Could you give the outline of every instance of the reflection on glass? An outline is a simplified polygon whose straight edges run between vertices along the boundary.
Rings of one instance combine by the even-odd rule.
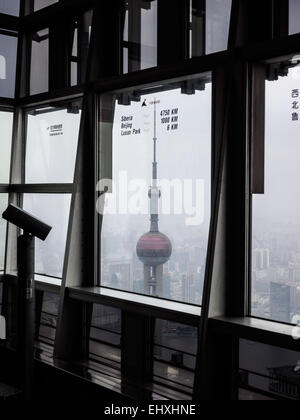
[[[276,81],[266,81],[265,150],[265,194],[253,196],[252,272],[252,314],[259,317],[290,323],[297,323],[297,316],[300,322],[300,199],[299,181],[300,145],[299,141],[300,129],[300,84],[294,73],[297,69],[291,69],[287,77],[281,77]]]
[[[7,227],[7,223],[1,218],[0,219],[0,271],[4,271],[5,254],[6,234]],[[0,194],[0,214],[2,215],[3,211],[4,212],[8,205],[8,195],[6,194]]]
[[[194,355],[196,355],[197,347],[197,329],[194,327],[158,319],[156,322],[155,340],[155,344],[158,345],[173,349],[176,351]]]
[[[0,97],[4,97],[13,98],[15,94],[16,63],[17,57],[17,51],[18,41],[17,36],[9,36],[0,34]]]
[[[101,238],[101,285],[109,287],[188,303],[201,304],[210,216],[211,162],[211,83],[210,74],[199,77],[165,83],[159,86],[143,88],[102,97],[101,146],[101,178],[109,177],[109,154],[112,147],[112,174],[113,182],[112,193],[107,193],[104,211],[99,200],[98,210],[104,213]]]
[[[281,349],[280,348],[244,340],[240,340],[240,360],[239,364],[240,372],[240,386],[246,388],[250,388],[254,390],[267,392],[278,398],[278,396],[293,400],[300,400],[300,360],[299,353],[293,351]]]
[[[102,329],[114,333],[121,334],[121,312],[119,309],[101,305],[96,305],[96,303],[93,307],[92,326],[95,328]]]
[[[113,367],[120,369],[121,355],[121,310],[101,305],[93,304],[93,313],[90,332],[90,344],[89,342],[90,359],[106,363],[108,362]]]
[[[39,341],[53,346],[54,343],[56,330],[60,299],[60,295],[51,293],[44,293],[43,298],[42,310],[41,315],[38,340]]]
[[[0,184],[8,184],[9,182],[10,173],[11,153],[12,136],[13,116],[12,112],[0,112],[0,117],[1,137],[1,141],[0,164]]]
[[[72,183],[73,181],[78,140],[79,132],[80,118],[81,112],[77,106],[71,106],[67,108],[49,108],[31,111],[27,115],[26,159],[26,183]]]
[[[126,9],[123,42],[123,72],[127,73],[157,66],[157,0],[152,1],[130,0],[125,0],[125,5]]]
[[[62,195],[54,194],[24,194],[24,201],[23,206],[24,210],[32,214],[41,220],[53,227],[51,232],[45,242],[36,239],[36,250],[35,273],[43,275],[61,278],[63,269],[67,233],[68,227],[71,199],[71,195],[67,194]]]
[[[0,13],[2,13],[15,16],[19,16],[20,6],[20,0],[0,0]]]
[[[194,381],[194,373],[196,365],[197,339],[197,330],[195,327],[179,324],[158,319],[156,322],[154,356],[154,380],[173,387],[183,392],[190,393],[193,387]]]
[[[49,87],[49,29],[44,29],[44,30],[37,32],[32,35],[31,61],[30,78],[30,93],[31,95],[43,93],[48,91]]]

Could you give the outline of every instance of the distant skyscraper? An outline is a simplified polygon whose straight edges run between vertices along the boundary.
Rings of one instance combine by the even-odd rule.
[[[300,280],[300,263],[298,262],[289,262],[288,268],[289,270],[289,281],[292,282],[299,282]]]
[[[265,270],[269,268],[270,266],[270,253],[269,249],[260,249],[256,248],[258,249],[254,249],[253,254],[253,268],[259,270]]]
[[[288,285],[272,282],[270,286],[270,295],[271,315],[271,319],[282,322],[291,323],[291,310],[292,312],[291,303],[291,287]]]
[[[157,166],[157,137],[156,114],[156,101],[154,101],[154,136],[153,140],[154,148],[154,153],[152,169],[152,185],[149,190],[150,208],[151,217],[150,220],[150,231],[142,236],[139,240],[137,246],[137,256],[144,265],[144,293],[154,296],[163,296],[163,265],[170,259],[172,252],[172,245],[168,237],[160,232],[159,233],[158,220],[159,199],[162,195],[157,183],[158,179]]]
[[[190,279],[188,275],[187,274],[183,274],[182,277],[182,298],[183,302],[190,302]]]
[[[109,264],[109,278],[115,288],[120,288],[124,290],[132,290],[132,272],[131,265],[130,261],[125,261],[122,260],[118,261],[114,261]]]

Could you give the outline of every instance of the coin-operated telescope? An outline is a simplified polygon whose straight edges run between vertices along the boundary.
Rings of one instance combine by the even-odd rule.
[[[45,242],[52,228],[17,206],[10,204],[2,216],[5,220],[21,229],[23,232],[18,238],[17,260],[18,272],[18,302],[17,311],[18,315],[17,330],[17,355],[18,363],[17,367],[19,387],[23,392],[24,400],[32,400],[33,382],[34,344],[35,333],[35,301],[34,284],[35,262],[35,237]]]

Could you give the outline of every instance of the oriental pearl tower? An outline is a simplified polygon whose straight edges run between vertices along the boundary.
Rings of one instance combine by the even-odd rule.
[[[162,296],[163,288],[163,265],[170,259],[172,252],[172,244],[168,237],[159,231],[158,223],[159,219],[158,215],[159,211],[159,200],[161,197],[161,192],[158,186],[158,179],[157,146],[157,126],[156,103],[154,99],[154,127],[153,150],[152,179],[152,183],[148,194],[150,201],[150,211],[151,215],[150,220],[150,231],[142,236],[137,243],[137,255],[139,259],[144,265],[144,293],[153,296]]]

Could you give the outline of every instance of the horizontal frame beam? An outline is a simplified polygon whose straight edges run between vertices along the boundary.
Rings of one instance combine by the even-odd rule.
[[[29,33],[35,31],[49,27],[52,23],[58,19],[63,21],[67,16],[67,18],[79,16],[86,11],[94,8],[97,3],[97,0],[66,0],[63,2],[59,2],[37,11],[33,13],[27,15],[22,18],[21,25],[22,30]]]
[[[72,194],[74,191],[74,185],[72,184],[17,184],[12,184],[8,186],[8,192],[11,193],[25,193],[46,194]]]
[[[0,28],[3,29],[13,31],[19,31],[21,27],[21,19],[18,17],[13,16],[1,13],[0,14]]]
[[[185,324],[198,327],[200,319],[201,308],[175,302],[158,299],[146,296],[140,296],[146,302],[137,302],[138,296],[131,293],[116,290],[112,290],[100,287],[73,287],[71,288],[66,288],[66,292],[69,298],[85,302],[115,307],[127,311],[139,314]],[[165,307],[169,305],[169,309]]]
[[[213,333],[214,332],[220,334],[262,343],[264,344],[271,345],[299,352],[300,350],[300,340],[293,340],[293,330],[296,326],[279,323],[272,321],[248,317],[240,318],[214,317],[209,320],[209,325]]]

